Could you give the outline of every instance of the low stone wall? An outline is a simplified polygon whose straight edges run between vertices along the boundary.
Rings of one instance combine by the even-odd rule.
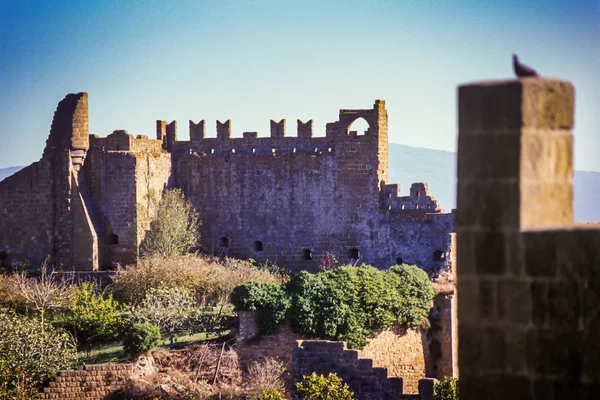
[[[122,388],[125,383],[126,379],[133,370],[133,364],[111,364],[109,365],[87,365],[84,369],[80,370],[62,371],[38,396],[39,399],[78,399],[101,400],[110,394]]]
[[[404,393],[418,393],[419,380],[427,376],[426,360],[429,361],[428,346],[426,342],[426,332],[407,330],[398,326],[390,328],[381,332],[374,338],[370,340],[363,350],[358,351],[359,357],[373,359],[373,367],[379,367],[386,368],[389,376],[402,377],[404,384]]]
[[[359,351],[347,349],[344,342],[315,340],[298,341],[293,353],[293,381],[301,381],[303,376],[316,372],[325,375],[334,372],[343,379],[354,393],[357,400],[432,400],[434,379],[421,379],[418,383],[417,388],[418,394],[408,394],[403,387],[403,378],[390,376],[387,368],[375,367],[372,359],[360,358]]]

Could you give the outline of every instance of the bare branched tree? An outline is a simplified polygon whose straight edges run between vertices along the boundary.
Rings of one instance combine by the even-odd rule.
[[[44,329],[44,325],[46,313],[50,310],[59,309],[67,305],[71,293],[72,277],[61,276],[53,269],[48,267],[48,263],[45,262],[41,265],[39,277],[29,277],[27,273],[21,268],[14,273],[21,293],[29,307],[33,308],[40,313],[41,319],[42,330]]]

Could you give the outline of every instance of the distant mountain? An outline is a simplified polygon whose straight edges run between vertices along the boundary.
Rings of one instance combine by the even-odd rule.
[[[456,206],[456,153],[445,151],[413,147],[389,143],[389,183],[400,183],[400,195],[407,195],[412,182],[428,182],[430,194],[434,196],[445,210],[449,211]],[[577,222],[600,221],[600,172],[584,171],[575,171],[574,177],[575,197],[575,218]],[[24,167],[10,167],[0,169],[0,181],[18,171]]]
[[[1,168],[0,171],[0,181],[1,181],[5,178],[12,175],[24,167],[19,166],[17,167],[13,167]]]
[[[407,195],[412,182],[428,182],[430,194],[440,202],[441,207],[448,211],[456,207],[456,153],[444,151],[413,147],[389,143],[389,183],[399,183],[401,187],[401,195]],[[600,172],[584,171],[575,171],[573,180],[575,193],[574,192],[575,222],[600,222]]]

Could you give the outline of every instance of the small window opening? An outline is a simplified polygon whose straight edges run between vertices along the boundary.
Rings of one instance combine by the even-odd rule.
[[[231,150],[233,154],[234,153],[237,151],[234,149]]]
[[[304,249],[303,252],[303,259],[306,260],[311,260],[313,259],[312,252],[310,249]]]
[[[229,246],[229,241],[228,237],[224,237],[226,236],[222,237],[221,237],[218,242],[218,246],[221,248],[228,248]]]
[[[190,156],[191,155],[193,151],[190,147],[189,152]]]
[[[214,154],[215,150],[216,149],[211,149],[211,154]]]
[[[272,148],[272,153],[275,153],[276,151],[276,149],[274,148]]]
[[[430,210],[431,209],[431,205],[427,205],[427,209]]]
[[[442,251],[438,250],[437,250],[433,252],[433,261],[442,261],[445,259],[445,255]]]
[[[416,207],[417,211],[419,209],[419,205],[417,203]]]
[[[296,148],[293,148],[293,153],[296,153]]]
[[[109,245],[114,245],[119,244],[119,239],[118,235],[117,235],[113,233],[108,236],[108,240],[107,241]]]
[[[254,147],[252,150],[252,153],[255,153],[256,151],[256,150]]]
[[[332,148],[328,148],[328,152],[331,152],[332,150]]]
[[[354,248],[353,248],[349,250],[350,258],[353,260],[358,260],[360,257],[360,252],[358,249]]]
[[[397,257],[396,260],[396,265],[402,265],[403,263],[403,259],[401,257]]]
[[[317,153],[318,152],[318,148],[314,148],[314,152]]]
[[[253,249],[254,247],[254,251],[261,252],[263,251],[263,245],[262,241],[255,241],[254,244]]]
[[[416,194],[417,197],[421,196],[420,195],[420,191],[417,191]]]
[[[388,210],[391,211],[392,210],[392,206],[390,205],[388,205]]]
[[[405,209],[405,205],[403,204],[401,208],[403,211]]]

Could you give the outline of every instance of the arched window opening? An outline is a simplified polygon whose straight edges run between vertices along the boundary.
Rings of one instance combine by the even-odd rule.
[[[433,252],[433,261],[442,261],[445,259],[445,255],[442,251],[438,250],[437,250]]]
[[[119,239],[118,235],[117,235],[113,233],[109,235],[107,241],[109,245],[114,245],[119,244]]]
[[[396,265],[402,265],[403,263],[403,259],[401,257],[397,257],[396,260]]]
[[[312,252],[310,249],[304,249],[303,252],[303,259],[307,261],[313,259]]]
[[[354,248],[351,248],[349,252],[350,258],[353,260],[358,260],[360,257],[360,252],[358,249]]]
[[[218,246],[221,248],[228,248],[229,246],[229,241],[228,237],[224,236],[220,238],[218,242]]]
[[[263,250],[263,245],[262,241],[255,241],[253,246],[254,250],[254,251],[258,252],[262,252]]]
[[[352,122],[348,128],[348,134],[353,135],[365,135],[370,128],[370,127],[369,123],[363,118],[361,117]]]

